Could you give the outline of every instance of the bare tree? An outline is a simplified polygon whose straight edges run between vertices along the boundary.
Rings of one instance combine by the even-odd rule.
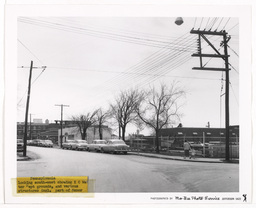
[[[97,110],[91,113],[88,113],[84,115],[74,116],[72,118],[72,122],[76,125],[79,132],[80,132],[82,140],[87,140],[87,129],[91,126],[96,123],[96,118]]]
[[[178,119],[179,119],[180,115],[178,111],[181,106],[182,105],[178,105],[178,101],[181,97],[185,95],[185,92],[176,85],[178,84],[174,82],[169,88],[165,84],[161,84],[159,92],[154,88],[156,87],[151,88],[146,94],[144,101],[137,106],[136,111],[139,117],[146,125],[154,130],[156,138],[156,152],[159,153],[159,132],[163,127],[167,127]]]
[[[113,119],[118,123],[119,127],[119,138],[120,136],[120,128],[122,131],[122,139],[125,140],[125,136],[126,128],[129,123],[137,124],[139,119],[137,114],[135,110],[143,98],[142,94],[136,89],[137,90],[131,89],[126,91],[122,91],[118,97],[116,98],[115,103],[110,105],[110,112]]]
[[[100,140],[104,139],[103,138],[103,125],[106,123],[109,116],[109,112],[102,110],[102,108],[99,108],[97,111],[96,116],[98,127]]]

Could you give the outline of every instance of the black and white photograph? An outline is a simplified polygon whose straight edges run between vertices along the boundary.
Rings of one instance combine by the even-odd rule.
[[[122,14],[122,9],[112,8],[112,13],[101,8],[94,13],[90,7],[84,9],[90,13],[85,16],[78,7],[71,10],[60,9],[54,14],[54,8],[49,8],[45,14],[36,7],[27,8],[28,14],[18,7],[9,7],[9,20],[14,23],[6,31],[15,33],[7,38],[7,54],[14,53],[13,60],[7,55],[10,65],[16,68],[6,69],[7,80],[14,80],[6,85],[6,100],[11,101],[7,111],[12,114],[12,119],[8,118],[5,128],[12,142],[6,142],[5,155],[11,154],[17,164],[8,170],[16,177],[88,176],[88,193],[92,193],[109,202],[106,197],[114,203],[118,202],[155,203],[248,203],[251,199],[251,168],[250,147],[251,143],[250,122],[250,69],[245,69],[249,62],[245,57],[249,39],[245,34],[248,7],[241,8],[241,13],[237,14],[239,7],[230,7],[230,11],[225,13],[225,8],[196,8],[205,10],[200,14],[193,11],[189,13],[170,7],[170,14],[163,4],[157,14],[153,12],[140,13],[141,8],[134,10],[127,8],[131,15]],[[35,197],[12,197],[8,195],[9,202],[25,203]],[[73,203],[92,203],[93,199],[80,198],[76,201],[69,198]],[[58,203],[58,199],[49,196],[49,202]],[[11,144],[15,144],[16,151],[6,149]],[[38,201],[44,204],[44,197]],[[135,196],[139,194],[143,194],[141,198]],[[17,12],[12,16],[11,11]],[[112,194],[119,194],[117,198]]]

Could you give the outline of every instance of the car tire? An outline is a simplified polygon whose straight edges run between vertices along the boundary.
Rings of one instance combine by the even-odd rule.
[[[100,151],[101,153],[105,153],[104,149],[102,147]]]

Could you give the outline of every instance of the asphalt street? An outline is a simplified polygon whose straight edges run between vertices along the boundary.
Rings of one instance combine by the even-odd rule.
[[[29,153],[34,155],[37,159],[26,161],[17,161],[17,177],[53,176],[88,176],[90,180],[94,180],[94,192],[148,192],[235,192],[239,191],[239,164],[219,163],[209,163],[191,162],[170,160],[155,158],[143,157],[135,155],[125,155],[107,154],[92,152],[69,150],[65,150],[52,148],[32,147],[28,147]]]

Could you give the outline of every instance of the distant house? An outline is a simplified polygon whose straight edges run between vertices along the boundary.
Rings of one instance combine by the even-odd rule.
[[[62,132],[63,138],[63,142],[67,141],[68,140],[80,140],[82,139],[78,127],[75,126],[71,127],[63,128]],[[97,125],[93,125],[87,129],[87,137],[86,139],[88,143],[92,143],[93,140],[100,139],[99,132],[99,128]],[[107,126],[103,126],[102,129],[102,133],[104,141],[105,140],[110,140],[112,137],[112,129]],[[59,128],[58,135],[58,142],[60,145],[60,139],[61,131]]]

